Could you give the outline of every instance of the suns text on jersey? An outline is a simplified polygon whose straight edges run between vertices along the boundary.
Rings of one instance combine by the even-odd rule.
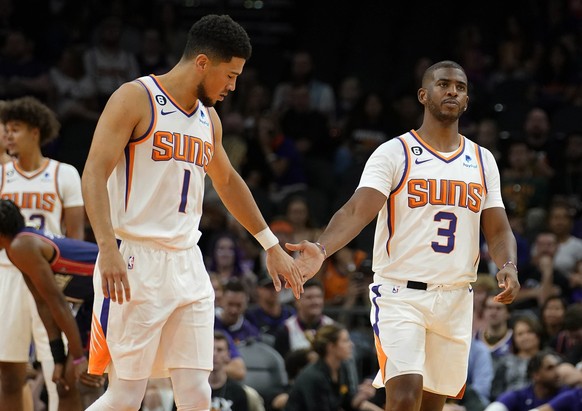
[[[200,138],[175,132],[159,130],[154,133],[153,139],[152,160],[157,161],[168,161],[173,160],[196,164],[198,166],[203,167],[205,171],[214,153],[214,148],[213,144]]]
[[[0,198],[11,200],[21,208],[25,209],[42,210],[48,212],[53,212],[57,198],[57,193],[23,192],[17,192],[15,193],[2,193]]]
[[[473,182],[467,182],[458,180],[436,179],[412,179],[408,181],[408,207],[413,208],[423,207],[428,204],[433,205],[441,205],[456,206],[466,208],[476,213],[481,210],[481,206],[485,192],[485,189],[482,184]]]

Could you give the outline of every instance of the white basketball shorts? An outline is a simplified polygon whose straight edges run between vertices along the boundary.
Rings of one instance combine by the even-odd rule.
[[[370,297],[372,305],[370,318],[374,330],[380,370],[373,384],[378,388],[383,387],[390,378],[406,374],[419,374],[423,376],[424,390],[433,393],[456,397],[463,391],[467,375],[469,350],[472,336],[472,313],[473,301],[472,290],[469,284],[451,285],[428,285],[427,290],[409,289],[404,282],[387,280],[383,283],[370,284]]]
[[[187,250],[162,250],[123,240],[119,249],[127,265],[127,271],[131,292],[131,301],[120,304],[103,297],[101,283],[102,279],[98,268],[99,256],[94,275],[94,289],[95,293],[89,361],[89,372],[93,374],[103,374],[112,360],[119,378],[133,380],[155,377],[168,377],[171,368],[191,368],[211,370],[213,365],[214,291],[204,265],[201,252],[197,246]]]

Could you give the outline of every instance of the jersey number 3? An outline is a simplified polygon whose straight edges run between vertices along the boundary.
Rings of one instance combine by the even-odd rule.
[[[431,244],[432,249],[436,252],[441,253],[450,253],[454,249],[455,241],[455,234],[457,226],[457,218],[455,214],[448,212],[438,212],[434,217],[434,222],[448,221],[448,226],[439,228],[437,232],[437,235],[445,238],[446,244],[440,244],[440,242],[433,241]]]

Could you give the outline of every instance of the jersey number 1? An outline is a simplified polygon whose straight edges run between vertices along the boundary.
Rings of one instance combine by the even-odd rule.
[[[184,171],[184,176],[182,184],[181,199],[178,211],[184,213],[186,212],[187,199],[190,182],[191,171],[186,169]]]

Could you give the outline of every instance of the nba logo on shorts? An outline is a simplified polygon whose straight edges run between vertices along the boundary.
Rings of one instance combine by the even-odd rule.
[[[133,269],[134,265],[134,256],[130,256],[129,255],[127,268],[129,269]]]
[[[397,293],[399,292],[400,286],[393,286],[392,289],[392,293],[396,294]]]

